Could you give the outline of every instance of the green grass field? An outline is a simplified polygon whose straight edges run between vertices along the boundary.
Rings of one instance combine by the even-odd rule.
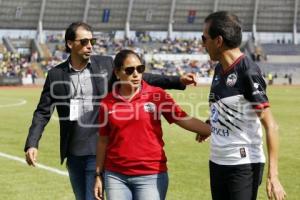
[[[203,144],[199,144],[194,141],[194,134],[188,132],[174,125],[169,125],[164,121],[165,147],[167,153],[170,181],[167,200],[207,200],[211,199],[210,195],[208,167],[209,149],[209,142]],[[268,87],[268,93],[270,100],[273,113],[280,127],[280,149],[279,164],[280,178],[286,190],[289,200],[300,200],[300,127],[299,123],[300,117],[300,87],[276,86]],[[57,199],[74,199],[69,182],[68,177],[60,175],[38,168],[31,168],[22,163],[2,157],[0,157],[0,200],[15,200],[20,199],[24,200]],[[1,121],[0,132],[0,152],[23,158],[24,154],[23,149],[25,141],[31,121],[33,112],[38,101],[41,88],[22,88],[6,89],[0,88],[0,117]],[[38,161],[39,163],[66,171],[65,166],[60,166],[59,155],[59,130],[58,121],[52,119],[49,123],[40,142]],[[208,93],[208,87],[192,87],[183,92],[175,91],[170,91],[178,103],[184,104],[187,102],[192,103],[193,108],[187,104],[183,106],[188,113],[193,113],[204,120],[208,115],[207,99]],[[265,172],[264,181],[260,187],[258,199],[264,200],[267,199],[265,191]],[[23,105],[14,105],[17,104],[22,104],[22,100],[26,100],[27,103]],[[195,105],[200,102],[201,102],[195,111]]]

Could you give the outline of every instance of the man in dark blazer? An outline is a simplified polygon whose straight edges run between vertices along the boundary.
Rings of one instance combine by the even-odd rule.
[[[66,51],[71,54],[68,60],[58,65],[49,71],[41,95],[40,100],[34,113],[31,125],[24,149],[27,163],[32,166],[35,166],[38,152],[38,145],[44,129],[51,117],[55,106],[58,113],[60,124],[60,147],[61,165],[66,157],[67,159],[67,167],[73,191],[77,200],[87,200],[94,199],[93,193],[95,166],[96,144],[98,137],[98,107],[101,100],[108,92],[108,80],[111,78],[113,66],[112,58],[104,56],[91,56],[92,52],[92,46],[97,42],[93,37],[91,28],[87,23],[77,22],[71,24],[67,29],[65,35],[65,41]],[[174,77],[157,75],[145,74],[144,80],[153,85],[168,89],[184,89],[186,84],[190,84],[195,81],[190,74],[180,77]]]

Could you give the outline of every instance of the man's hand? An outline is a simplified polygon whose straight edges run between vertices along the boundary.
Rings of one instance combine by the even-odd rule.
[[[197,84],[196,81],[196,77],[195,75],[191,73],[186,73],[188,74],[185,74],[181,76],[180,77],[180,82],[185,85],[189,85],[192,84],[196,85]]]
[[[102,177],[97,176],[95,179],[94,192],[94,197],[98,200],[104,200],[104,193],[103,182]]]
[[[284,200],[286,196],[286,193],[283,188],[277,176],[275,177],[269,178],[267,179],[267,183],[266,187],[267,191],[268,199],[273,200]]]
[[[36,165],[37,158],[38,152],[37,148],[33,147],[29,147],[31,148],[28,148],[25,154],[26,159],[26,163],[27,162],[29,166],[31,166],[35,167]]]
[[[202,136],[202,135],[198,133],[196,136],[195,140],[200,143],[207,141],[209,139],[210,135],[208,136]]]

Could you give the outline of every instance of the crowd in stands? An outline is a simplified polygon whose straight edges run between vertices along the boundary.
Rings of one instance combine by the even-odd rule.
[[[97,42],[94,46],[94,55],[108,55],[113,56],[122,49],[127,48],[135,51],[143,58],[150,55],[150,59],[145,59],[145,63],[147,67],[147,71],[154,74],[177,75],[181,75],[185,73],[194,73],[201,77],[212,77],[214,68],[216,63],[206,59],[196,59],[207,54],[205,49],[202,45],[201,39],[182,39],[176,38],[172,40],[170,39],[154,39],[149,35],[144,33],[140,33],[133,39],[115,39],[114,35],[110,34],[96,34]],[[13,53],[6,51],[4,45],[0,46],[0,77],[12,77],[25,78],[32,77],[33,81],[37,77],[45,77],[50,69],[54,67],[68,58],[69,54],[65,52],[64,36],[63,32],[58,34],[48,35],[46,37],[46,46],[49,50],[49,55],[46,59],[40,60],[36,51],[29,55],[23,55],[19,53]],[[249,55],[254,61],[259,62],[266,59],[261,46],[246,45],[245,47],[253,53]],[[168,60],[151,55],[176,55],[177,59],[168,58]],[[287,79],[290,85],[292,82],[292,75],[288,73],[283,77]],[[273,84],[272,83],[270,75],[264,75],[269,84]],[[272,79],[276,78],[276,73]]]
[[[176,39],[172,40],[168,39],[152,39],[148,34],[140,34],[133,39],[115,39],[107,35],[101,35],[97,36],[97,42],[94,46],[94,54],[99,55],[114,55],[122,49],[127,48],[132,49],[143,57],[146,54],[183,54],[206,55],[205,48],[201,45],[202,41],[196,38],[192,39]],[[205,77],[212,76],[212,73],[215,63],[210,61],[202,62],[195,60],[184,59],[180,60],[170,60],[166,61],[153,59],[146,63],[149,72],[157,74],[177,75],[190,72],[199,74],[201,76]],[[58,35],[59,36],[47,36],[47,44],[55,43],[54,48],[52,51],[53,57],[43,64],[46,71],[50,69],[67,58],[69,56],[64,51],[64,42],[62,36]]]
[[[31,58],[22,57],[20,53],[13,53],[9,52],[5,51],[7,52],[1,52],[0,55],[0,76],[7,77],[16,77],[23,78],[27,76],[31,76],[31,77],[35,78],[37,75],[36,71],[32,68],[31,62],[29,62]]]
[[[209,61],[205,62],[201,62],[196,60],[191,60],[187,59],[179,60],[174,61],[170,60],[165,61],[152,59],[148,64],[149,67],[149,71],[154,74],[176,75],[181,74],[179,75],[186,73],[191,73],[198,74],[198,76],[205,77],[212,77],[213,75],[213,71],[216,64],[215,62]]]
[[[196,38],[187,40],[188,39],[176,39],[172,40],[168,39],[152,39],[148,34],[141,34],[133,39],[115,39],[110,35],[96,35],[97,39],[97,43],[94,46],[94,55],[106,55],[113,56],[122,49],[126,48],[133,50],[139,54],[144,58],[147,67],[147,71],[154,74],[177,75],[181,75],[185,73],[193,73],[200,77],[212,77],[216,63],[206,59],[198,59],[199,57],[208,55],[203,47],[201,40]],[[16,77],[21,79],[26,78],[32,78],[32,82],[34,83],[34,79],[38,77],[44,78],[49,70],[68,58],[69,54],[65,52],[65,47],[63,34],[57,34],[48,36],[47,35],[46,45],[49,50],[49,57],[41,60],[37,52],[35,51],[30,55],[23,55],[20,53],[13,53],[6,51],[4,45],[0,46],[0,77]],[[255,62],[260,62],[266,58],[261,47],[253,46],[252,50],[254,53],[249,55]],[[287,84],[292,84],[292,75],[290,72],[278,75],[281,80],[283,78],[287,80]],[[275,72],[271,76],[269,72],[263,75],[268,83],[272,84],[277,75]],[[172,59],[175,55],[176,59]]]
[[[201,40],[196,38],[192,39],[179,39],[175,38],[174,40],[166,39],[153,39],[149,36],[140,36],[133,39],[121,39],[103,38],[99,38],[97,43],[94,48],[96,53],[101,54],[111,54],[115,55],[119,51],[124,48],[131,48],[140,53],[153,53],[180,54],[205,54],[205,48],[203,48],[201,44],[202,42]]]
[[[46,43],[64,43],[64,36],[61,32],[60,34],[51,34],[46,36]]]
[[[205,48],[202,47],[201,43],[202,43],[201,39],[193,38],[195,39],[179,39],[175,38],[174,40],[166,39],[153,39],[148,35],[141,34],[133,39],[115,39],[106,35],[99,35],[97,38],[97,43],[94,47],[94,53],[102,55],[114,55],[122,49],[126,48],[130,48],[135,50],[141,53],[157,53],[180,54],[205,54]],[[54,43],[62,45],[65,43],[61,34],[57,35],[48,35],[46,42],[49,43]],[[58,47],[53,51],[59,50],[63,51],[60,46],[56,46]]]
[[[176,39],[172,40],[168,39],[157,40],[159,39],[153,39],[147,34],[141,34],[134,39],[114,39],[110,36],[100,35],[97,36],[97,43],[94,47],[94,54],[99,55],[108,55],[113,56],[122,49],[127,48],[134,50],[143,57],[147,54],[165,54],[206,55],[205,50],[201,44],[201,40],[195,38],[190,40]],[[54,67],[58,64],[67,59],[69,55],[65,51],[65,47],[63,34],[56,34],[46,36],[46,43],[51,53],[51,57],[43,60],[38,59],[38,53],[33,51],[31,56],[26,55],[22,55],[19,53],[13,53],[5,51],[0,53],[0,76],[5,77],[17,77],[21,78],[32,77],[33,79],[37,77],[44,77],[47,75],[47,71]],[[151,59],[146,62],[148,72],[157,74],[176,75],[192,72],[201,76],[206,77],[212,76],[213,69],[215,64],[209,61],[202,61],[189,59],[175,60],[167,60]],[[37,72],[35,67],[33,67],[33,63],[39,66],[41,70]]]

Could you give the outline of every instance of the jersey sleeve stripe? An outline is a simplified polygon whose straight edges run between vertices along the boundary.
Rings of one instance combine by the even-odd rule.
[[[262,103],[258,105],[254,106],[254,109],[259,110],[261,110],[265,108],[270,107],[270,106],[269,102],[265,102],[263,103]]]

